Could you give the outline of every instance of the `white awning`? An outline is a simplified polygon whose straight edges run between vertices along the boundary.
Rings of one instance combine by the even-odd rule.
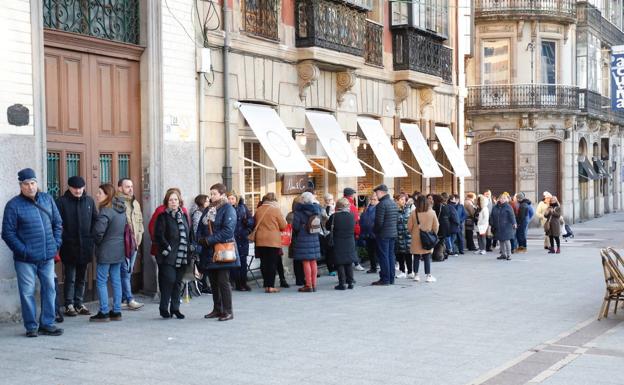
[[[455,177],[467,177],[472,176],[467,165],[449,128],[441,126],[436,126],[435,129],[436,136],[440,142],[454,170]]]
[[[379,120],[369,118],[361,117],[356,120],[382,167],[386,177],[406,177],[407,173],[394,149]]]
[[[359,177],[366,175],[351,147],[334,116],[328,113],[313,111],[307,111],[306,116],[307,120],[316,134],[337,172],[337,177]]]
[[[275,110],[269,107],[249,104],[241,104],[239,109],[245,118],[275,167],[278,173],[291,173],[312,172],[313,170],[311,166],[280,118]]]
[[[428,145],[420,130],[419,126],[416,124],[402,123],[400,126],[404,136],[408,143],[410,148],[416,159],[425,178],[433,178],[442,177],[443,174],[430,150]]]

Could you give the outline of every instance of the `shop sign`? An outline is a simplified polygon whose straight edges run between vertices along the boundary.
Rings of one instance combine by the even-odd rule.
[[[611,67],[611,98],[611,109],[624,109],[624,46],[612,46]]]
[[[288,174],[283,176],[282,191],[282,195],[297,195],[303,193],[306,189],[310,188],[314,189],[314,181],[306,174]]]

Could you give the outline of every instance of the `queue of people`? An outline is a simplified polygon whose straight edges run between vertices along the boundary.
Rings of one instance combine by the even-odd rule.
[[[354,289],[354,271],[362,271],[360,249],[370,262],[367,274],[380,274],[373,286],[387,286],[402,278],[420,281],[420,261],[424,262],[425,283],[437,282],[431,271],[432,260],[438,261],[470,251],[484,255],[500,244],[499,260],[510,260],[512,253],[527,252],[527,227],[536,214],[545,233],[544,246],[550,253],[560,253],[563,213],[557,198],[546,191],[536,210],[523,193],[502,193],[494,200],[489,190],[481,194],[467,193],[463,201],[459,195],[404,193],[391,197],[385,184],[376,186],[361,214],[356,206],[355,189],[345,188],[340,200],[327,193],[322,206],[312,189],[293,199],[292,212],[284,218],[275,193],[264,194],[253,215],[242,199],[218,182],[211,187],[208,195],[198,195],[190,212],[186,209],[179,188],[168,188],[162,203],[154,212],[148,226],[152,242],[151,253],[157,265],[157,280],[160,297],[159,313],[163,319],[184,319],[180,306],[184,277],[190,275],[201,283],[201,292],[213,294],[213,309],[203,317],[223,321],[233,320],[232,290],[250,291],[247,274],[250,243],[254,243],[255,257],[259,258],[265,293],[272,294],[281,292],[276,285],[276,273],[280,278],[280,288],[288,288],[282,260],[284,248],[288,247],[299,292],[308,293],[317,291],[318,263],[324,260],[330,273],[337,275],[336,290]],[[26,168],[17,174],[21,193],[6,204],[1,236],[13,251],[25,329],[28,337],[63,334],[63,329],[57,327],[56,294],[54,267],[55,259],[63,263],[64,285],[62,296],[65,317],[89,315],[92,322],[121,321],[123,310],[139,310],[144,306],[133,298],[130,281],[144,230],[141,208],[134,196],[132,180],[123,178],[116,187],[110,184],[99,185],[95,200],[86,194],[84,179],[76,175],[68,179],[69,188],[55,203],[51,196],[39,191],[35,171]],[[84,303],[86,275],[93,254],[96,262],[96,285],[99,301],[99,311],[93,316]],[[36,276],[40,281],[42,305],[41,315],[37,321],[34,297]],[[112,303],[109,303],[109,283],[112,290]]]

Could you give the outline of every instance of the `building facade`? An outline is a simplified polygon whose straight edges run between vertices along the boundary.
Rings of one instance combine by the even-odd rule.
[[[533,201],[541,199],[543,191],[548,191],[558,196],[564,207],[564,215],[570,223],[585,220],[622,208],[621,178],[623,114],[611,110],[609,73],[610,47],[624,44],[622,28],[622,2],[615,0],[576,1],[568,0],[523,2],[514,0],[476,0],[474,4],[474,41],[472,53],[467,65],[468,97],[466,103],[467,128],[476,141],[465,153],[473,175],[466,181],[468,190],[481,191],[491,189],[494,193],[523,191]]]

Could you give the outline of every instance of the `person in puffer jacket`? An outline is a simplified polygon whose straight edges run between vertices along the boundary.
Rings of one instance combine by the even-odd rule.
[[[54,279],[54,259],[62,243],[62,219],[52,197],[46,193],[39,192],[36,175],[34,170],[28,168],[18,171],[18,179],[21,193],[10,200],[5,206],[2,225],[2,238],[13,252],[13,256],[20,298],[22,315],[27,337],[35,337],[39,334],[52,335],[57,336],[63,334],[63,330],[55,326],[55,305],[56,293]],[[40,280],[41,313],[38,324],[36,316],[35,287],[36,276]]]
[[[408,221],[413,208],[413,204],[409,203],[407,194],[402,193],[397,196],[396,201],[398,208],[397,233],[398,235],[395,245],[395,253],[399,266],[400,273],[395,276],[398,278],[414,278],[413,270],[412,255],[410,251],[411,247],[411,234],[408,229]]]
[[[394,201],[388,193],[388,187],[383,184],[376,187],[374,191],[379,200],[376,209],[374,227],[374,231],[377,243],[377,256],[380,267],[380,279],[372,284],[378,286],[384,286],[394,284],[395,272],[395,255],[394,246],[397,236],[398,207]]]

